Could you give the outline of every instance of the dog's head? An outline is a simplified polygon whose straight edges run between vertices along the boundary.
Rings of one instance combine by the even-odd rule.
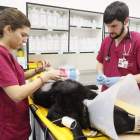
[[[70,117],[74,119],[79,123],[82,128],[90,128],[89,116],[87,107],[83,104],[83,101],[86,99],[94,99],[97,94],[92,92],[86,87],[85,87],[81,84],[80,83],[69,79],[63,82],[64,81],[59,81],[53,84],[52,87],[53,91],[58,94],[55,95],[56,102],[53,108],[50,109],[47,117],[52,121],[59,118],[54,117],[56,118],[53,117],[53,114],[60,114],[63,116],[61,117],[66,116]],[[58,124],[57,124],[57,125],[61,126]],[[55,113],[56,112],[58,113]]]
[[[87,107],[83,104],[83,100],[88,98],[89,96],[89,90],[82,85],[76,82],[72,81],[71,83],[70,79],[67,83],[65,81],[64,83],[65,85],[61,86],[61,92],[58,92],[60,93],[56,95],[56,100],[55,109],[50,109],[49,113],[48,114],[49,119],[52,119],[52,114],[55,112],[57,112],[61,113],[62,116],[66,116],[70,117],[74,119],[79,123],[82,128],[89,128],[90,126],[88,111]],[[49,117],[50,115],[51,117]],[[54,120],[50,120],[52,121]]]

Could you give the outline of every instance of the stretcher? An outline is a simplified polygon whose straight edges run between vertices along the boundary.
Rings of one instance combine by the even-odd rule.
[[[50,109],[47,109],[38,105],[34,104],[33,100],[29,97],[29,102],[31,111],[33,112],[34,116],[38,122],[44,133],[44,140],[73,140],[73,135],[71,131],[70,132],[69,128],[56,126],[55,124],[51,123],[51,121],[46,118],[47,114],[49,110]],[[115,105],[119,106],[120,107],[121,107],[127,111],[132,114],[139,115],[140,117],[140,109],[139,109],[135,107],[124,103],[120,101],[116,100]],[[98,134],[98,136],[102,136],[103,137],[91,138],[86,138],[89,140],[111,140],[111,138],[103,136],[105,135],[103,134]],[[83,133],[90,133],[90,131],[88,130],[83,130]],[[126,135],[126,136],[130,134],[123,134],[123,136]],[[138,134],[137,133],[137,137],[139,135],[140,138],[140,134]]]
[[[34,115],[34,116],[38,122],[44,133],[44,140],[74,140],[73,135],[69,128],[65,127],[60,127],[52,123],[51,122],[50,120],[46,118],[47,114],[49,110],[50,109],[47,109],[38,105],[34,104],[32,99],[29,96],[28,100],[29,99],[30,108]],[[92,138],[88,138],[88,140],[111,140],[111,138],[103,136],[105,135],[103,134],[99,134],[97,135],[102,137]],[[89,130],[83,130],[83,132],[87,133],[91,133],[90,132]]]

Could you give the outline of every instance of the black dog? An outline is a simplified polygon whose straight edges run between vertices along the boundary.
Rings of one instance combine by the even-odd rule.
[[[34,93],[33,96],[34,103],[38,105],[42,106],[46,108],[50,108],[48,113],[47,118],[52,121],[62,118],[65,116],[67,116],[75,119],[78,123],[75,129],[70,129],[73,133],[74,137],[84,136],[82,132],[82,129],[89,129],[96,130],[93,128],[91,128],[90,124],[88,111],[87,107],[83,104],[83,100],[86,99],[93,100],[98,94],[89,89],[93,89],[97,90],[99,88],[98,87],[94,85],[92,86],[88,86],[86,87],[81,84],[78,82],[69,79],[69,80],[62,81],[58,81],[52,84],[51,90],[47,91],[42,91],[41,88]],[[117,134],[123,133],[128,131],[132,131],[134,130],[135,118],[133,115],[131,115],[123,109],[116,106],[114,108],[114,123]],[[58,125],[59,126],[63,126],[60,121],[58,121],[54,123]],[[87,138],[81,138],[78,139],[80,140],[84,140]]]

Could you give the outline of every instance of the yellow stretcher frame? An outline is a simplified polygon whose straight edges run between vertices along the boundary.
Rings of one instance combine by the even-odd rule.
[[[38,105],[34,104],[33,100],[29,97],[28,100],[29,98],[29,104],[32,111],[36,119],[38,118],[40,123],[43,123],[39,126],[44,125],[41,127],[45,127],[43,128],[42,128],[44,132],[45,133],[46,133],[45,130],[49,130],[54,136],[57,140],[73,140],[73,135],[71,131],[70,132],[69,128],[64,127],[60,127],[52,123],[51,122],[50,120],[46,118],[47,114],[49,109],[47,109]],[[125,104],[121,102],[116,100],[115,105],[116,105],[123,108],[124,109],[130,113],[133,114],[140,116],[140,109],[137,108],[127,104]],[[103,137],[91,138],[86,138],[89,140],[111,140],[111,138],[103,136],[101,134],[97,136],[99,136],[101,135]],[[87,130],[83,130],[83,132],[89,133],[91,131]],[[51,140],[53,140],[53,139],[51,135],[48,137],[51,137]]]

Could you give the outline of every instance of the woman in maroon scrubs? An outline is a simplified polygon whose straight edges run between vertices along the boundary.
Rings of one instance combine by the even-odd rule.
[[[20,65],[19,65],[10,52],[11,48],[14,49],[19,49],[20,47],[23,43],[27,43],[27,37],[29,33],[30,27],[30,23],[28,19],[23,13],[18,10],[10,8],[4,10],[4,11],[0,13],[0,140],[26,140],[30,135],[31,131],[30,127],[29,112],[29,106],[28,99],[27,97],[33,93],[35,91],[41,86],[45,83],[44,82],[50,79],[56,80],[62,77],[62,75],[61,71],[57,70],[53,70],[48,72],[43,73],[41,77],[30,83],[26,84],[25,85],[25,80],[30,78],[34,76],[38,73],[45,71],[45,67],[50,65],[49,61],[45,61],[41,62],[41,65],[35,70],[33,70],[29,72],[24,72]]]

